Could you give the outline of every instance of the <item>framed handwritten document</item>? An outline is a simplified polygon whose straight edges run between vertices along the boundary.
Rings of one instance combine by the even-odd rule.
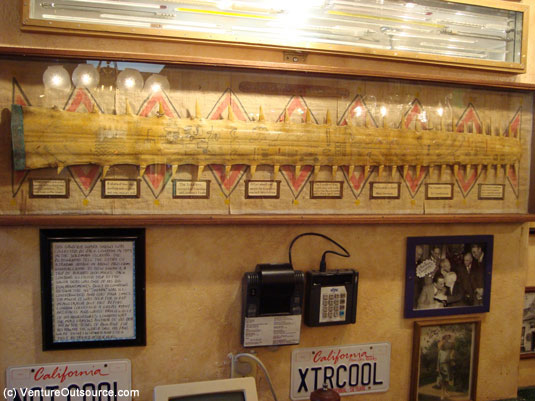
[[[146,344],[145,301],[145,229],[40,229],[43,350],[48,350],[126,346],[141,346]]]

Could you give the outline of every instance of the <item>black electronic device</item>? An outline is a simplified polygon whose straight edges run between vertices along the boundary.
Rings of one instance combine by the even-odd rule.
[[[245,347],[274,345],[299,344],[304,292],[304,274],[300,271],[294,271],[290,263],[282,264],[258,264],[253,272],[244,273],[242,285],[242,323],[241,342]]]
[[[345,270],[309,271],[306,272],[306,293],[305,316],[305,324],[312,327],[317,326],[337,325],[355,323],[356,320],[358,278],[358,272],[352,269]]]

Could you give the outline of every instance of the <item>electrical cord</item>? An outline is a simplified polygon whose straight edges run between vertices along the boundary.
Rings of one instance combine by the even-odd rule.
[[[241,357],[249,358],[253,360],[263,371],[274,399],[276,401],[278,401],[270,376],[265,366],[259,358],[251,354],[247,353],[240,353],[233,356],[232,357],[233,361],[236,361]]]
[[[343,254],[330,250],[325,251],[322,255],[320,266],[320,271],[325,273],[326,269],[326,254],[334,254],[343,257],[350,257],[349,252],[340,244],[329,237],[323,234],[312,232],[307,232],[299,235],[294,238],[291,242],[289,248],[289,263],[293,269],[291,253],[292,247],[297,240],[298,239],[304,236],[318,236],[325,239],[329,241],[337,246],[345,252],[345,254]]]

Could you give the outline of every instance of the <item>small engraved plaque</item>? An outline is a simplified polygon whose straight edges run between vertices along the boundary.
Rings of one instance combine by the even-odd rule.
[[[140,198],[140,181],[136,179],[102,179],[102,185],[101,198]]]
[[[280,199],[280,180],[272,181],[274,180],[245,180],[245,199]]]
[[[370,199],[400,199],[400,183],[380,182],[371,182],[370,185]]]
[[[310,199],[343,199],[343,181],[310,181]]]
[[[501,184],[479,184],[478,199],[481,200],[503,200],[504,198],[505,185]]]
[[[69,198],[69,179],[30,179],[29,182],[30,189],[29,194],[30,198]]]
[[[190,181],[192,180],[173,180],[173,199],[209,199],[210,195],[210,181],[208,180]]]
[[[437,183],[433,184],[429,183],[431,184],[426,184],[426,200],[453,200],[453,184],[445,184]]]

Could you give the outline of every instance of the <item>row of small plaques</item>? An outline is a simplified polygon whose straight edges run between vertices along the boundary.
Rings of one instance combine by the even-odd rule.
[[[30,198],[69,198],[69,179],[30,179]],[[101,198],[140,198],[140,179],[102,179]],[[193,181],[189,180],[173,180],[173,199],[210,199],[210,180]],[[245,199],[280,199],[280,180],[245,180]],[[343,181],[310,181],[310,199],[343,199]],[[401,183],[388,182],[370,182],[370,199],[399,199]],[[454,184],[430,183],[425,185],[425,200],[453,200]],[[479,184],[478,199],[483,200],[504,200],[505,184]]]

